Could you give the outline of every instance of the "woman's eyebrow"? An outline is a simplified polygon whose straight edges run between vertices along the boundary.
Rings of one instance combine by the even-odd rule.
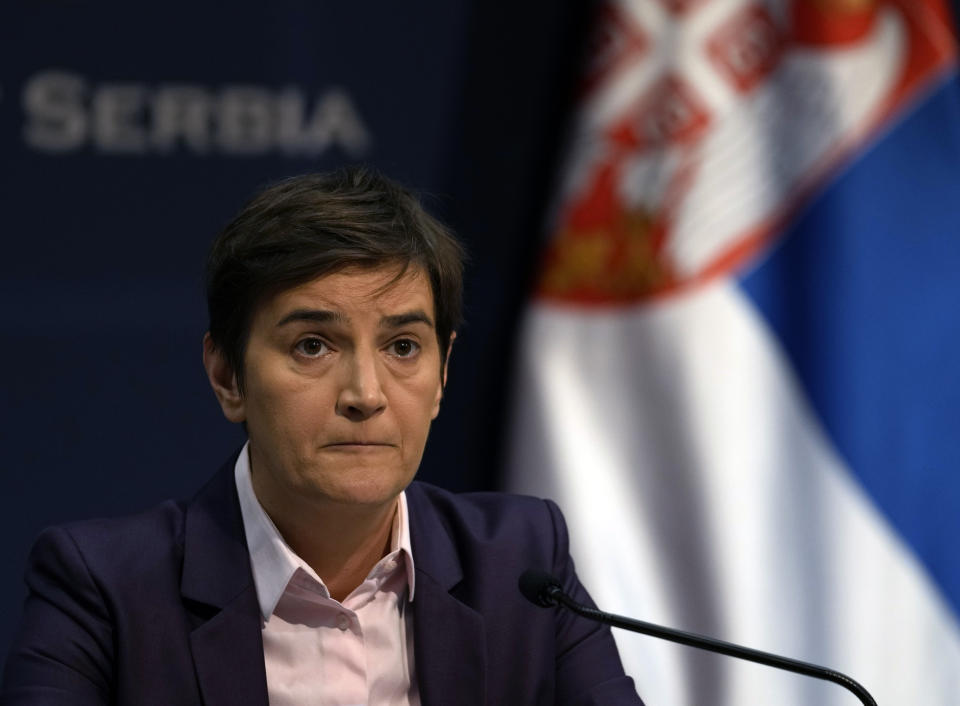
[[[276,324],[277,328],[290,323],[304,321],[318,323],[349,323],[349,318],[340,312],[320,309],[296,309],[285,316]]]
[[[396,328],[408,325],[414,323],[425,323],[429,328],[434,328],[434,324],[430,317],[422,310],[418,309],[403,313],[385,316],[380,319],[380,328]]]

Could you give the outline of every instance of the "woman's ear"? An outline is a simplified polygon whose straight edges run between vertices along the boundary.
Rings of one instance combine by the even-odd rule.
[[[439,413],[440,404],[446,384],[449,362],[453,343],[457,333],[452,332],[447,347],[446,354],[440,375],[440,379],[432,415],[431,418],[435,419]]]
[[[203,337],[203,363],[211,386],[219,402],[224,415],[231,422],[240,423],[245,421],[245,402],[237,381],[237,376],[222,350],[215,345],[209,332]]]

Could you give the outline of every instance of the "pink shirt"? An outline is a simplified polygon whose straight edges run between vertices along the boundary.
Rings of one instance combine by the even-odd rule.
[[[341,603],[331,598],[322,580],[285,542],[255,496],[250,477],[248,446],[244,446],[235,465],[235,476],[255,584],[262,615],[264,655],[270,706],[302,706],[307,704],[420,706],[414,666],[412,618],[410,607],[414,593],[414,573],[405,494],[399,496],[391,537],[391,551],[376,564],[365,580]]]

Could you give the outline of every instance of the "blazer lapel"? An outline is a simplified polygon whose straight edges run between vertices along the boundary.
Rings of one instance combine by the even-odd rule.
[[[206,706],[267,706],[268,702],[258,603],[253,584],[191,634],[191,647],[203,701]]]
[[[190,637],[196,671],[204,704],[208,706],[268,706],[268,701],[262,642],[260,610],[253,581],[233,475],[235,456],[216,475],[187,507],[184,535],[184,562],[181,590],[187,611],[193,616],[195,627]]]
[[[187,507],[184,535],[184,565],[180,592],[195,624],[190,643],[204,706],[268,706],[259,605],[253,581],[233,475],[234,456]],[[486,703],[486,647],[482,615],[456,597],[456,589],[463,576],[456,546],[433,505],[415,482],[408,490],[411,539],[417,574],[413,611],[415,665],[422,706],[481,706]]]
[[[411,541],[416,569],[416,585],[413,605],[414,643],[415,665],[421,702],[425,706],[442,706],[453,703],[463,706],[479,706],[486,703],[486,647],[482,616],[455,596],[455,589],[463,577],[455,545],[445,526],[441,523],[434,506],[414,483],[407,490],[410,518]]]

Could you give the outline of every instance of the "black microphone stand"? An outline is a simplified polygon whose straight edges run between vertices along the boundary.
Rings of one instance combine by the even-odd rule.
[[[877,706],[876,702],[863,686],[851,678],[835,670],[719,640],[609,613],[577,603],[563,592],[559,584],[554,579],[543,587],[542,595],[553,605],[558,603],[581,616],[616,627],[703,649],[832,682],[842,686],[857,696],[865,706]]]

